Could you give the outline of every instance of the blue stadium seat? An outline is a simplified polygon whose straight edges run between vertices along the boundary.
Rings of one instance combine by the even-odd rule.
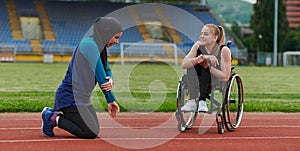
[[[0,32],[1,34],[0,39],[0,43],[5,43],[12,40],[11,28],[9,24],[9,20],[8,15],[6,9],[4,0],[0,0],[0,15],[1,13],[0,18]]]
[[[33,0],[15,0],[16,8],[19,16],[34,16],[34,17],[38,16],[38,13],[35,6],[33,2]]]
[[[63,50],[60,49],[63,48],[65,52],[71,53],[97,18],[108,14],[131,4],[120,3],[100,2],[91,1],[87,2],[79,1],[67,1],[45,0],[45,5],[49,20],[54,32],[56,40],[41,40],[43,50],[47,53],[53,53],[51,52],[59,53]],[[0,34],[1,32],[0,43],[5,44],[12,44],[17,46],[17,51],[28,52],[32,51],[29,40],[13,40],[12,37],[11,28],[9,24],[9,20],[4,0],[0,0]],[[39,16],[34,4],[34,0],[15,0],[18,13],[19,16]],[[173,5],[184,10],[200,19],[204,24],[209,23],[219,24],[218,23],[210,12],[197,11],[193,11],[194,5]],[[163,6],[162,10],[171,24],[187,28],[187,30],[196,28],[191,28],[189,22],[182,22],[182,14],[173,14],[177,12],[168,11],[168,7]],[[135,26],[123,30],[123,35],[118,42],[139,42],[143,41],[141,34]],[[200,33],[200,28],[199,31],[190,31],[188,32],[198,34],[195,36],[189,37],[180,31],[177,32],[183,41],[183,44],[176,44],[181,49],[183,53],[187,53],[196,39],[192,37],[198,38]],[[136,10],[143,22],[148,20],[155,21],[160,21],[160,17],[157,16],[156,13],[148,13],[150,11],[155,12],[155,7],[146,7],[142,8],[138,7]],[[120,45],[114,45],[108,49],[109,54],[116,55],[120,54]],[[153,55],[157,54],[164,55],[165,51],[156,48],[149,53]],[[134,19],[127,19],[121,23],[123,24],[130,25],[134,24]],[[120,14],[120,17],[131,18],[129,13]],[[129,50],[137,53],[139,50]]]

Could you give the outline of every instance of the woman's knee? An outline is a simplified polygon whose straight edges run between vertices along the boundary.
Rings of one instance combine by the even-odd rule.
[[[99,133],[99,129],[95,130],[87,130],[82,133],[77,135],[77,137],[87,139],[93,139],[97,137]]]

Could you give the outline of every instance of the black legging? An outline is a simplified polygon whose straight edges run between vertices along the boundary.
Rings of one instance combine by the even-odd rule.
[[[199,100],[201,100],[205,101],[207,97],[211,90],[210,90],[211,76],[210,72],[206,69],[199,65],[199,66],[194,67],[187,69],[188,83],[188,88],[190,96],[190,99],[196,99],[199,95],[199,88],[200,90],[200,95]]]
[[[96,138],[99,132],[99,124],[97,116],[93,106],[92,105],[90,106],[75,106],[67,107],[62,109],[63,114],[59,114],[59,116],[58,127],[63,129],[80,138]]]

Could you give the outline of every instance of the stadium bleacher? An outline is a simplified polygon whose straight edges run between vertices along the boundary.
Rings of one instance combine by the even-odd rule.
[[[17,9],[19,17],[20,16],[38,16],[38,13],[32,0],[15,0],[16,9]]]
[[[68,53],[72,52],[74,48],[89,29],[97,17],[105,16],[110,13],[133,4],[121,3],[97,2],[67,1],[45,0],[44,4],[46,9],[47,14],[55,36],[55,40],[48,40],[40,39],[44,53]],[[161,9],[163,15],[171,25],[176,25],[175,29],[178,27],[187,29],[184,31],[177,31],[177,33],[183,41],[182,43],[177,43],[178,47],[187,53],[189,50],[193,42],[197,40],[199,37],[201,26],[199,25],[194,25],[186,21],[181,20],[186,17],[181,13],[170,11],[168,5],[163,5]],[[5,4],[5,0],[0,0],[0,33],[1,31],[0,42],[1,45],[13,45],[17,47],[17,53],[29,53],[33,50],[30,45],[30,39],[25,39],[17,40],[12,38],[12,30],[10,27],[8,11]],[[174,5],[177,9],[181,9],[201,20],[203,24],[210,23],[218,24],[210,12],[206,11],[195,11],[192,9],[196,6],[190,5]],[[38,12],[36,9],[34,0],[15,0],[16,9],[19,16],[39,16]],[[151,12],[155,12],[154,7],[139,7],[135,10],[141,21],[152,21],[167,22],[164,20],[155,13],[148,13]],[[120,42],[139,42],[144,40],[136,25],[124,30]],[[119,17],[128,18],[122,24],[126,25],[127,24],[132,25],[136,22],[128,10],[123,10],[123,14],[118,14]],[[109,54],[116,54],[120,53],[120,45],[114,45],[109,50]],[[187,32],[194,35],[191,36],[183,33]],[[200,29],[196,31],[195,29]]]
[[[89,29],[93,23],[95,19],[99,17],[104,16],[113,11],[122,8],[124,5],[121,3],[115,3],[117,4],[102,2],[82,2],[50,1],[46,1],[45,3],[50,21],[54,31],[56,37],[56,41],[46,40],[42,40],[43,48],[48,52],[57,52],[56,45],[64,45],[67,47],[75,47],[84,35]],[[133,29],[134,30],[130,30],[135,37],[126,37],[129,39],[136,39],[137,31]]]
[[[26,53],[31,51],[30,40],[26,39],[17,40],[13,39],[12,34],[12,29],[9,23],[9,17],[4,0],[0,0],[0,15],[1,13],[0,20],[0,34],[1,32],[0,40],[0,44],[3,45],[7,46],[11,46],[15,47],[17,52],[21,52]],[[26,9],[26,11],[28,11],[32,12],[31,9]],[[21,11],[23,10],[25,9],[21,9]]]
[[[9,24],[9,20],[5,5],[4,0],[0,0],[0,15],[1,13],[0,18],[0,31],[1,35],[0,38],[0,42],[4,43],[8,42],[12,40],[11,29],[10,25]]]

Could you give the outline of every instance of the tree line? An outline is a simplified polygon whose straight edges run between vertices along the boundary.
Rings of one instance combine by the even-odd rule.
[[[233,21],[231,30],[243,41],[244,45],[248,48],[248,52],[255,52],[260,51],[269,52],[273,52],[274,36],[274,4],[275,0],[257,0],[257,3],[253,5],[253,13],[250,20],[250,27],[253,31],[253,33],[250,37],[243,38],[241,34],[241,30],[237,23]],[[300,51],[300,26],[295,29],[289,29],[289,25],[286,13],[286,6],[283,0],[278,0],[278,30],[277,34],[278,36],[278,44],[277,48],[278,52],[291,51]]]

